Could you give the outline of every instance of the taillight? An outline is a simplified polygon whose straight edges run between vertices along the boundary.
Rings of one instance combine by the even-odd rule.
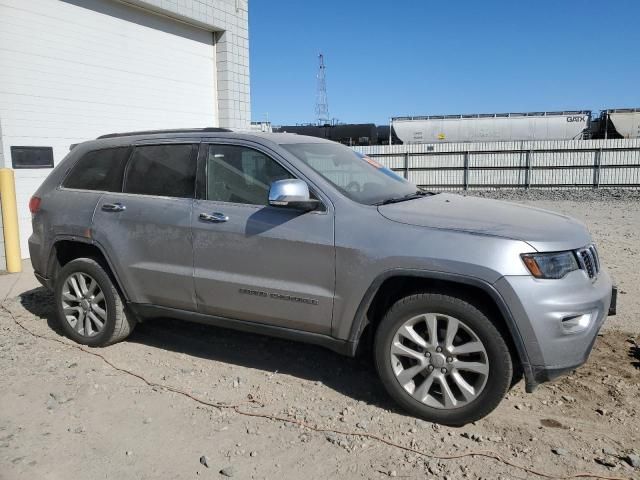
[[[32,196],[29,202],[29,209],[32,214],[34,214],[38,212],[40,208],[41,202],[41,198],[36,196]]]

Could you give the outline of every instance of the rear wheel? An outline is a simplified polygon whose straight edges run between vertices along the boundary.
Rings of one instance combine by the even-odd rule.
[[[79,343],[91,346],[105,346],[122,340],[130,334],[135,324],[135,320],[125,312],[124,305],[121,298],[110,277],[98,262],[90,258],[80,258],[69,262],[58,272],[55,288],[55,296],[59,322],[67,335],[74,340]]]
[[[426,293],[405,297],[394,304],[387,313],[377,329],[375,341],[375,354],[377,370],[386,389],[399,404],[411,413],[426,420],[447,425],[461,425],[484,417],[497,406],[509,388],[513,374],[512,360],[507,344],[498,330],[483,312],[463,299],[445,294]]]

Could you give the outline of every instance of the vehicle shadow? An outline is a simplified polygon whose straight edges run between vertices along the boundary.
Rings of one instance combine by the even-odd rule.
[[[398,413],[404,414],[390,398],[385,391],[377,376],[371,355],[366,353],[355,358],[344,357],[321,347],[206,325],[159,317],[139,324],[126,342],[142,344],[208,360],[213,360],[268,372],[276,372],[312,381],[320,381],[326,386],[346,396]],[[56,318],[52,295],[42,287],[23,293],[19,298],[21,305],[36,317],[46,320],[49,327],[59,335],[65,335]]]
[[[630,347],[629,351],[629,355],[632,359],[631,363],[634,368],[639,369],[640,369],[640,345],[636,344],[635,344]]]
[[[64,331],[56,320],[53,297],[52,293],[47,290],[43,287],[39,287],[25,292],[19,295],[20,304],[29,312],[39,318],[46,320],[48,326],[57,334],[64,337]]]

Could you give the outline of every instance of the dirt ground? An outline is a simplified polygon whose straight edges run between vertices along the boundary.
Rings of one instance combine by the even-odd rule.
[[[493,452],[512,463],[557,477],[588,471],[606,478],[640,478],[640,469],[629,466],[640,452],[640,277],[638,261],[640,246],[640,202],[536,201],[520,200],[533,205],[568,213],[587,222],[598,243],[602,260],[612,272],[620,288],[619,315],[607,323],[587,364],[568,376],[538,388],[534,394],[526,394],[519,383],[491,416],[462,428],[444,427],[416,420],[402,413],[386,395],[368,358],[348,359],[317,347],[172,320],[158,320],[140,324],[128,341],[103,349],[92,349],[111,363],[71,346],[54,321],[51,296],[40,288],[5,301],[0,316],[0,479],[184,479],[233,477],[242,479],[371,478],[525,479],[541,477],[489,457],[472,456],[443,460],[420,455],[356,434],[369,433],[393,443],[438,456],[463,455],[475,452]],[[206,406],[171,389],[179,389],[207,402],[234,405],[244,413],[276,415],[292,422],[244,415],[233,409]],[[298,426],[294,421],[354,435],[319,432]],[[33,337],[15,323],[14,318],[33,332],[63,343]],[[142,375],[154,386],[113,366]]]

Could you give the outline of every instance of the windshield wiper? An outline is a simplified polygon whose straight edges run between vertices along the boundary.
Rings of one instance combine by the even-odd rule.
[[[390,204],[397,203],[414,199],[419,198],[430,195],[433,195],[433,193],[421,190],[417,191],[401,197],[393,197],[374,204],[378,206]]]

